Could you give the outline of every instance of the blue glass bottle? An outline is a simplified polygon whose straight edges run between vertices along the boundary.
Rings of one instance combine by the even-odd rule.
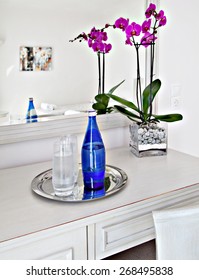
[[[88,118],[88,124],[85,136],[82,147],[81,155],[82,165],[82,169],[84,185],[84,196],[86,191],[90,192],[91,191],[101,191],[104,195],[104,190],[105,168],[105,149],[101,135],[97,124],[96,117],[96,111],[90,111]]]
[[[29,98],[29,104],[26,116],[26,120],[29,122],[36,122],[37,120],[37,116],[33,101],[33,98]]]

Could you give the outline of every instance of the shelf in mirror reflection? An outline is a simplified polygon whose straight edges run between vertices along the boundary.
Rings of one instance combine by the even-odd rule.
[[[0,126],[2,122],[3,123],[7,122],[8,124],[9,120],[9,112],[5,111],[0,111]]]
[[[87,121],[87,113],[82,113],[77,114],[69,115],[61,115],[49,117],[44,117],[40,118],[38,122],[26,123],[26,119],[13,120],[8,123],[4,123],[0,124],[0,145],[3,144],[15,143],[24,141],[44,139],[55,137],[60,137],[61,135],[72,134],[79,134],[84,133]],[[98,115],[98,122],[101,130],[118,129],[123,127],[127,127],[129,123],[127,119],[119,113],[114,113],[103,115]]]
[[[37,116],[38,116],[37,121],[34,120],[33,122],[42,122],[55,120],[59,119],[63,119],[68,116],[68,117],[86,113],[92,105],[91,104],[93,103],[84,103],[82,104],[75,104],[60,106],[55,106],[53,110],[45,110],[41,108],[36,108]],[[0,125],[12,125],[23,124],[27,123],[26,119],[25,114],[12,113],[8,114],[10,113],[4,111],[0,111]],[[5,120],[4,114],[7,113],[6,119]],[[31,120],[27,122],[31,124]]]

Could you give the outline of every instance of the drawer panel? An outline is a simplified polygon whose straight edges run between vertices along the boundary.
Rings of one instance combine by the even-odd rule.
[[[110,219],[96,224],[96,258],[100,259],[132,247],[152,239],[154,238],[154,230],[152,214],[146,214],[140,217],[136,217],[131,212],[131,214]]]

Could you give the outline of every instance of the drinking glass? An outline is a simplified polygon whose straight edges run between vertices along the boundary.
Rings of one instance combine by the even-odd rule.
[[[54,143],[53,163],[52,178],[52,182],[55,194],[55,195],[60,196],[67,196],[72,195],[75,184],[77,180],[78,172],[78,159],[77,150],[78,152],[77,145],[77,139],[75,135],[68,135],[63,137],[58,141]]]

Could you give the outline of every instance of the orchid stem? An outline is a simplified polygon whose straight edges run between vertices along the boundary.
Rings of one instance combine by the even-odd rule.
[[[103,53],[103,66],[102,81],[102,93],[105,93],[105,53]]]
[[[139,46],[137,45],[135,45],[137,58],[137,78],[136,91],[136,95],[138,107],[139,111],[142,112],[142,108],[143,106],[142,101],[141,90],[141,86],[140,71],[139,55]],[[140,112],[140,116],[142,119],[142,116]]]
[[[152,106],[153,97],[152,94],[152,85],[153,79],[154,63],[154,46],[155,46],[154,42],[152,42],[150,48],[151,53],[150,60],[151,58],[150,65],[151,63],[150,76],[150,108],[149,115],[149,119],[151,119],[153,107]]]
[[[98,93],[99,94],[101,94],[101,69],[100,56],[100,52],[97,53],[98,57],[98,69],[99,73],[98,71],[99,78]]]

